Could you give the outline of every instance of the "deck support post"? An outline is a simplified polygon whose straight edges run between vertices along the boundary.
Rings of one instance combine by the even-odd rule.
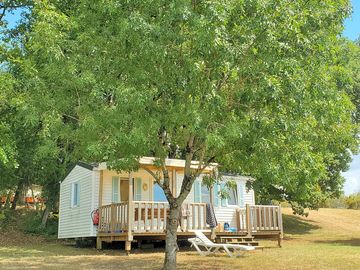
[[[247,235],[250,236],[252,235],[252,227],[251,220],[250,205],[248,204],[246,204],[246,221]]]
[[[97,237],[96,240],[96,249],[101,250],[102,248],[102,242],[101,237]]]
[[[128,256],[130,254],[131,248],[131,243],[133,242],[129,241],[125,241],[125,250]]]
[[[279,233],[278,236],[278,247],[282,248],[280,247],[282,247],[282,243],[283,237],[281,233]]]
[[[132,227],[134,219],[134,215],[133,198],[133,174],[131,173],[129,173],[129,185],[128,198],[127,217],[127,230],[128,234],[127,237],[127,241],[125,245],[127,248],[127,245],[130,245],[130,247],[129,252],[131,248],[131,242],[132,240],[133,242]],[[130,244],[127,243],[128,242],[130,242]]]

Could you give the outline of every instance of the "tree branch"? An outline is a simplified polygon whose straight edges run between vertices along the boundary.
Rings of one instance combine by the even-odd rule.
[[[159,181],[161,181],[160,177],[157,175],[152,171],[146,167],[143,167],[143,169],[149,173],[155,180],[158,185],[163,189],[164,189],[163,184]]]

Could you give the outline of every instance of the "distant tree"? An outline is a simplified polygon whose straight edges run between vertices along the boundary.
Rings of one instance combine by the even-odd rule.
[[[30,78],[36,76],[27,55],[26,45],[29,30],[35,17],[31,10],[33,1],[5,1],[0,4],[0,13],[5,14],[21,11],[21,16],[14,27],[8,28],[6,19],[0,16],[0,57],[1,61],[0,72],[0,193],[14,194],[12,209],[16,208],[21,193],[33,184],[40,184],[43,188],[43,196],[46,200],[46,206],[44,214],[43,225],[45,225],[49,211],[52,211],[57,204],[59,191],[59,181],[63,179],[68,169],[74,162],[69,155],[72,149],[71,143],[61,139],[61,132],[57,133],[59,137],[49,137],[48,125],[41,114],[29,102],[29,96],[31,92],[31,87],[28,83]]]
[[[337,58],[341,43],[338,38],[344,18],[348,15],[348,1],[206,1],[97,1],[81,0],[65,11],[58,1],[38,1],[34,9],[35,21],[26,47],[34,76],[28,81],[33,107],[40,111],[52,137],[75,142],[74,154],[91,160],[106,161],[112,169],[129,171],[137,169],[140,156],[151,155],[156,157],[159,174],[153,174],[156,181],[163,189],[171,208],[166,230],[166,252],[164,269],[175,269],[177,248],[176,239],[178,213],[196,178],[207,164],[215,161],[221,163],[226,170],[253,176],[255,188],[291,202],[294,207],[315,207],[326,196],[341,189],[341,178],[333,177],[350,159],[349,149],[355,152],[358,146],[357,129],[352,117],[356,109],[345,89],[338,85],[338,70],[344,66]],[[181,149],[185,159],[185,172],[179,197],[169,189],[169,172],[164,160],[169,156],[177,156],[173,149]],[[193,160],[200,161],[196,169],[189,168]]]

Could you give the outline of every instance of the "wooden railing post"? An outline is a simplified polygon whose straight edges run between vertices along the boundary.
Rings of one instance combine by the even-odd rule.
[[[240,213],[240,209],[236,209],[236,217],[237,231],[239,232],[241,229],[241,220]]]
[[[102,206],[103,185],[103,170],[100,170],[99,174],[99,192],[98,205],[99,217],[98,232],[101,231],[102,231],[103,223],[102,221],[103,217],[102,217],[103,215],[101,206]],[[98,236],[96,240],[97,240],[96,245],[97,249],[102,249],[102,242],[101,237]]]
[[[278,209],[278,226],[280,231],[278,241],[278,246],[281,247],[282,247],[283,231],[282,216],[281,207],[279,204]]]
[[[250,205],[248,204],[246,204],[246,223],[247,233],[250,237],[252,234],[252,227],[251,220]]]
[[[113,234],[115,231],[115,206],[112,202],[110,210],[110,229]]]
[[[128,241],[132,241],[133,240],[132,229],[133,229],[132,227],[134,220],[134,215],[133,196],[133,175],[131,172],[129,175],[129,188],[127,212],[127,229],[128,233],[127,238]]]

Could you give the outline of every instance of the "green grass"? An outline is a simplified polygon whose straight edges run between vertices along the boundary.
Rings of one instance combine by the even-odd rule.
[[[178,258],[178,269],[244,269],[248,270],[261,269],[282,270],[333,269],[360,269],[360,211],[356,210],[332,209],[321,209],[317,211],[311,211],[308,218],[297,217],[292,215],[290,209],[284,209],[284,225],[286,232],[283,248],[276,248],[276,241],[261,241],[261,245],[269,247],[261,251],[256,251],[240,258],[229,258],[221,254],[216,256],[208,257],[200,257],[195,252],[187,250],[180,252]],[[0,269],[125,269],[160,269],[164,254],[161,249],[146,251],[134,250],[130,256],[126,256],[122,250],[109,250],[99,251],[89,248],[76,248],[67,242],[52,241],[25,235],[19,234],[14,236],[19,240],[12,241],[0,238],[0,243],[9,242],[7,245],[0,247]],[[25,241],[20,241],[21,237],[25,237]],[[10,235],[5,236],[11,240]]]

